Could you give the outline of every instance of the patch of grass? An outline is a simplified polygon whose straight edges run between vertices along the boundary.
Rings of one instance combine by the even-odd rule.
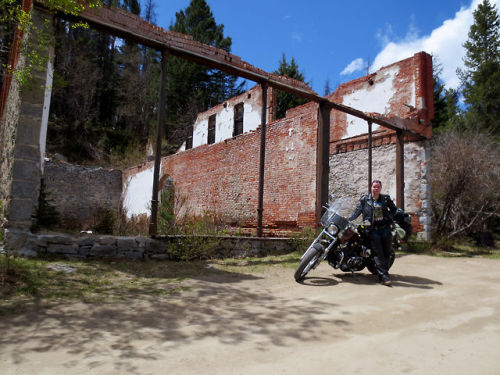
[[[278,268],[295,268],[300,260],[300,254],[297,253],[287,254],[288,255],[270,256],[257,258],[257,257],[238,259],[229,258],[221,260],[215,260],[210,263],[218,269],[229,272],[242,273],[242,272],[249,273],[265,273]]]
[[[141,262],[126,260],[105,261],[101,260],[71,260],[10,258],[8,271],[0,282],[0,315],[21,313],[35,303],[42,306],[79,301],[87,303],[111,303],[144,296],[177,296],[192,289],[189,280],[228,276],[255,274],[272,274],[276,271],[296,267],[301,254],[293,254],[260,258],[228,259],[205,261],[151,261]],[[0,254],[0,267],[4,268],[7,258]]]
[[[472,240],[465,238],[460,239],[438,239],[433,242],[410,241],[408,244],[408,252],[412,253],[446,257],[470,257],[479,256],[494,259],[500,259],[500,249],[498,246],[493,248],[491,247],[483,247],[476,245]]]
[[[129,298],[135,298],[139,295],[177,295],[184,291],[190,290],[188,286],[184,286],[180,283],[190,276],[198,274],[203,265],[193,264],[184,268],[175,263],[118,261],[109,262],[99,261],[59,261],[19,258],[11,258],[8,270],[2,279],[0,285],[0,315],[8,313],[20,312],[31,303],[35,302],[54,303],[76,301],[83,301],[89,303],[108,303],[125,300]],[[0,267],[4,268],[7,259],[3,254],[0,258]]]

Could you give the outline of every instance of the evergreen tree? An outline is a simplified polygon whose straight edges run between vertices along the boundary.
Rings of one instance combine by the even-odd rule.
[[[298,106],[307,102],[307,99],[302,98],[286,92],[278,91],[277,96],[277,107],[276,111],[277,115],[277,118],[284,118],[288,109]],[[293,56],[289,64],[286,59],[285,53],[283,53],[281,61],[279,63],[279,68],[273,72],[276,74],[282,75],[301,81],[305,82],[304,74],[300,71],[298,66]],[[309,84],[308,82],[305,83]]]
[[[324,96],[326,96],[332,93],[332,89],[331,88],[329,79],[327,79],[325,83],[324,92]]]
[[[457,71],[463,85],[463,94],[465,102],[468,106],[466,117],[468,126],[475,129],[490,132],[498,135],[500,131],[500,21],[496,7],[488,0],[484,0],[474,12],[474,22],[471,26],[468,36],[468,40],[464,43],[466,54],[464,58],[465,69]]]
[[[243,83],[237,84],[237,77],[197,64],[175,57],[170,57],[168,64],[167,105],[167,139],[175,145],[179,144],[186,138],[185,129],[194,122],[197,113],[220,103],[229,98],[242,92]],[[176,19],[174,24],[170,26],[170,30],[193,36],[193,39],[202,43],[216,47],[230,52],[232,42],[231,38],[223,36],[224,26],[217,24],[208,4],[203,0],[192,0],[187,8],[176,13]]]
[[[447,89],[442,81],[440,77],[442,70],[441,64],[434,58],[433,84],[434,88],[433,94],[434,110],[434,118],[432,122],[433,128],[433,132],[440,133],[453,129],[457,129],[463,121],[462,120],[462,114],[458,105],[459,97],[459,92],[454,89]]]

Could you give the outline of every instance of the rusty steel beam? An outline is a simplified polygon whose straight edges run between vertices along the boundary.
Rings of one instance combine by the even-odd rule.
[[[149,234],[153,236],[157,234],[158,200],[159,180],[161,161],[162,129],[163,130],[166,108],[166,103],[165,98],[166,94],[167,74],[167,64],[169,55],[167,50],[162,51],[161,68],[161,83],[160,90],[159,107],[156,144],[154,169],[151,208],[151,214],[149,230]]]
[[[369,119],[368,124],[368,194],[371,194],[372,176],[372,123]]]
[[[263,205],[264,183],[265,158],[266,142],[266,129],[267,99],[267,92],[268,86],[264,81],[261,85],[262,93],[261,127],[260,157],[259,166],[259,186],[258,193],[257,226],[257,237],[262,237],[263,233]]]
[[[331,108],[374,123],[393,130],[401,130],[405,133],[424,139],[422,135],[415,132],[403,124],[393,123],[377,116],[371,115],[351,107],[336,103],[315,93],[310,87],[301,82],[261,70],[241,60],[238,56],[195,41],[184,35],[167,31],[149,23],[138,16],[129,13],[121,9],[109,7],[103,7],[94,9],[87,9],[77,17],[58,12],[58,17],[74,20],[83,20],[94,28],[118,37],[133,41],[158,50],[168,49],[170,54],[194,62],[260,83],[266,82],[272,87],[327,106]],[[43,1],[36,1],[37,7],[44,7]],[[128,22],[123,21],[126,16]]]
[[[330,141],[329,143],[330,131],[330,114],[331,108],[324,103],[320,103],[318,110],[318,124],[316,166],[316,222],[319,223],[321,218],[322,208],[328,201],[329,183],[329,149]]]
[[[398,132],[397,130],[396,151],[396,205],[400,208],[404,210],[404,137],[403,133],[400,129]]]

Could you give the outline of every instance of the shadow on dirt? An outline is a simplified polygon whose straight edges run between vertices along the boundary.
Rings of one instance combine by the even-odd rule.
[[[437,281],[421,277],[407,275],[391,274],[392,286],[395,287],[404,287],[411,288],[428,289],[432,289],[434,285],[442,285],[442,283]],[[354,273],[354,275],[349,273],[343,273],[341,274],[335,274],[334,276],[341,279],[343,283],[346,282],[361,285],[372,285],[378,283],[378,276],[370,274],[360,273]]]
[[[337,304],[316,300],[304,302],[295,298],[280,296],[264,286],[260,289],[248,284],[244,280],[259,281],[260,277],[210,269],[201,266],[198,270],[200,274],[186,282],[190,291],[183,291],[178,295],[148,295],[140,294],[123,302],[102,304],[73,303],[50,307],[34,305],[27,313],[4,316],[0,322],[0,350],[16,364],[29,360],[32,353],[69,353],[67,361],[62,364],[70,374],[72,368],[77,366],[75,356],[83,360],[93,359],[88,365],[95,371],[109,363],[112,358],[114,368],[121,373],[142,374],[143,370],[134,363],[136,359],[163,360],[173,355],[182,346],[205,340],[217,340],[220,344],[235,345],[242,343],[254,345],[256,350],[264,351],[277,346],[285,347],[292,342],[316,342],[325,335],[321,327],[330,326],[330,335],[342,337],[350,325],[349,321],[334,319],[332,312],[342,308]],[[316,284],[326,283],[324,278],[311,279]]]
[[[302,280],[297,282],[300,284],[310,286],[333,286],[338,284],[338,281],[335,280],[330,278],[320,277],[306,277]]]

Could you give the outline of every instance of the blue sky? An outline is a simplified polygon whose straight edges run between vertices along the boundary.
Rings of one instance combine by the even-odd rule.
[[[462,59],[464,52],[462,45],[465,41],[473,19],[472,12],[482,0],[421,0],[417,2],[401,0],[356,1],[322,0],[290,0],[286,1],[268,0],[207,0],[217,23],[224,25],[224,34],[232,38],[232,53],[269,73],[276,69],[284,52],[288,60],[294,58],[314,90],[323,95],[327,79],[331,88],[364,75],[381,67],[411,56],[415,53],[423,50],[437,57],[443,68],[442,77],[447,86],[456,88],[459,83],[455,73],[457,68],[463,66]],[[187,7],[191,0],[163,0],[156,2],[157,25],[167,29],[175,19],[175,12]],[[500,0],[489,0],[493,4],[498,4]],[[255,84],[248,81],[247,89]]]

